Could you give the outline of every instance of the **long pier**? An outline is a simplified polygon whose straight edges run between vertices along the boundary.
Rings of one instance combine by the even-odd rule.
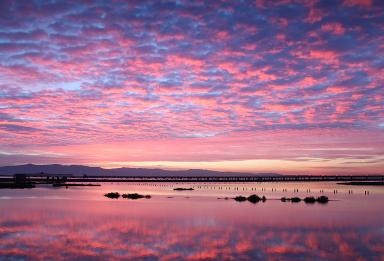
[[[14,175],[24,175],[29,182],[42,182],[46,181],[50,183],[60,182],[64,183],[69,182],[309,182],[332,181],[336,182],[357,181],[384,181],[384,175],[361,175],[339,176],[318,175],[314,176],[310,175],[293,175],[271,176],[212,176],[208,177],[196,176],[166,176],[168,177],[160,176],[76,176],[61,174],[47,174],[45,175],[21,174]],[[0,177],[0,182],[6,180],[6,177]],[[15,177],[9,177],[9,179],[13,179]]]

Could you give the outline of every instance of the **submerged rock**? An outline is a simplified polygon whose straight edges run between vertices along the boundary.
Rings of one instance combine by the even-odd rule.
[[[262,200],[262,198],[261,198],[257,195],[252,195],[248,197],[247,200],[253,203],[256,203]]]
[[[110,193],[106,193],[104,196],[109,198],[116,199],[120,197],[120,194],[117,192],[108,192]]]
[[[142,195],[137,193],[133,193],[129,194],[129,193],[127,194],[122,194],[122,197],[124,198],[131,199],[135,199],[146,198],[148,199],[152,197],[149,195]]]
[[[296,203],[300,202],[302,200],[298,197],[294,197],[290,199],[291,202]]]
[[[305,203],[310,204],[314,204],[316,201],[317,200],[313,197],[305,197],[304,200]]]
[[[266,197],[265,196],[259,197],[258,195],[252,194],[254,195],[251,195],[247,197],[242,196],[238,196],[234,198],[235,201],[242,202],[247,201],[247,200],[252,203],[256,203],[260,201],[264,202],[266,201]]]
[[[323,204],[329,203],[327,202],[329,201],[328,197],[325,196],[321,196],[317,198],[317,202]]]
[[[304,202],[308,204],[315,204],[313,203],[317,202],[321,204],[325,204],[328,203],[329,200],[328,197],[324,196],[321,196],[317,198],[313,197],[307,197],[303,199]],[[280,199],[283,203],[284,202],[290,201],[296,203],[301,201],[301,199],[297,197],[289,198],[283,197]]]
[[[259,197],[259,196],[254,194],[254,195],[249,196],[247,199],[248,201],[252,203],[256,203],[260,201],[264,202],[266,201],[266,197],[265,196]]]
[[[234,200],[239,202],[243,202],[247,200],[247,198],[243,196],[238,196],[234,198]]]
[[[290,198],[282,197],[280,200],[283,202],[292,201],[290,202],[296,203],[301,201],[301,199],[297,197]]]

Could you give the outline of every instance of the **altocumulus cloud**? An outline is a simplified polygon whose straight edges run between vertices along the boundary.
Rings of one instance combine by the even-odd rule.
[[[147,139],[208,139],[215,136],[240,135],[245,132],[253,134],[296,130],[307,131],[326,129],[341,131],[358,130],[374,133],[382,133],[383,127],[384,33],[384,7],[381,1],[288,1],[211,1],[207,2],[183,1],[15,1],[5,0],[0,3],[0,132],[2,145],[53,144],[103,143]]]

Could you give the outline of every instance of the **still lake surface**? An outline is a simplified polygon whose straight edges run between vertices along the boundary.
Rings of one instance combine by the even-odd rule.
[[[347,186],[329,182],[293,183],[182,183],[100,183],[102,187],[86,187],[54,188],[48,185],[41,185],[33,189],[0,189],[0,260],[185,260],[384,260],[384,187]],[[326,195],[332,200],[327,204],[313,204],[281,202],[279,198],[297,196],[301,197]],[[103,194],[114,191],[121,193],[132,193],[149,194],[153,198],[136,200],[104,198]],[[224,197],[247,196],[252,194],[265,195],[268,200],[264,203],[237,202],[232,199],[225,200]],[[173,191],[177,187],[193,187],[195,191]]]

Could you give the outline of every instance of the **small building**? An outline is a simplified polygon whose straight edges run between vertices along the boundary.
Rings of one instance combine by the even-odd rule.
[[[29,177],[25,174],[14,174],[14,183],[17,184],[25,184],[29,181]]]

